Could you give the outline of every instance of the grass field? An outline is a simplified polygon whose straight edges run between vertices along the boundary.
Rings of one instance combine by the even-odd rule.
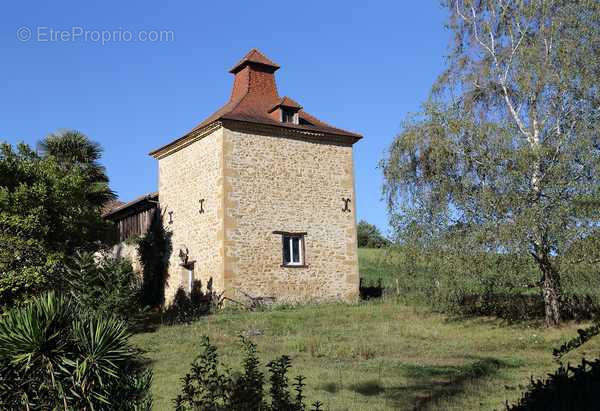
[[[491,318],[457,319],[433,313],[424,307],[408,306],[389,300],[348,305],[331,304],[261,312],[227,312],[205,318],[190,325],[163,327],[154,332],[134,335],[134,343],[146,350],[154,369],[153,395],[156,410],[172,409],[171,401],[177,394],[181,386],[180,379],[189,369],[190,363],[198,353],[200,336],[207,334],[219,349],[223,363],[238,370],[242,358],[238,335],[251,330],[259,330],[264,334],[252,338],[257,344],[263,364],[283,354],[291,355],[293,363],[292,376],[299,374],[306,376],[308,401],[321,400],[328,410],[456,409],[503,409],[505,400],[514,401],[528,382],[530,375],[542,377],[556,368],[551,355],[552,348],[576,333],[577,324],[568,324],[560,329],[545,329],[531,323],[509,325]],[[584,355],[600,354],[600,343],[593,340],[568,356],[572,363]],[[376,256],[377,252],[361,250],[361,270],[365,265],[365,259]],[[370,271],[374,263],[367,261]]]
[[[362,248],[357,251],[359,251],[359,261],[361,278],[369,284],[374,284],[381,279],[383,285],[389,287],[394,287],[394,268],[393,264],[394,258],[384,249],[366,249]]]

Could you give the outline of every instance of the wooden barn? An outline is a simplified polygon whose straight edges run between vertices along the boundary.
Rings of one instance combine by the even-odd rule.
[[[158,207],[158,193],[154,192],[140,197],[128,203],[118,203],[109,208],[103,215],[103,217],[114,222],[117,225],[119,242],[122,242],[130,238],[143,235],[148,231],[153,218],[156,218]]]

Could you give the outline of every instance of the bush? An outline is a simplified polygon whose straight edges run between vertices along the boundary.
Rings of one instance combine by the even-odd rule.
[[[379,248],[384,247],[390,244],[389,240],[383,236],[377,227],[363,220],[361,220],[357,225],[357,235],[358,247]]]
[[[444,248],[444,244],[436,243],[437,247],[422,247],[418,244],[405,244],[388,249],[385,255],[385,267],[395,275],[397,280],[398,294],[405,300],[430,305],[435,311],[461,315],[479,315],[494,316],[512,321],[528,320],[544,318],[545,311],[544,302],[539,289],[540,276],[534,264],[528,256],[512,254],[489,253],[469,251],[466,246],[462,252]],[[574,281],[570,281],[575,274],[567,272],[562,274],[562,294],[560,299],[561,315],[563,319],[587,320],[595,317],[600,311],[600,290],[597,272],[592,272],[578,284]]]
[[[116,258],[106,254],[77,253],[67,270],[65,281],[65,289],[80,310],[92,310],[101,313],[110,313],[132,325],[138,322],[144,312],[141,306],[141,280],[139,276],[133,269],[129,260],[122,258]]]
[[[590,362],[584,358],[579,366],[573,367],[568,364],[566,366],[561,363],[558,369],[544,380],[540,379],[534,380],[532,376],[527,392],[523,393],[521,399],[514,405],[505,404],[508,410],[580,410],[597,409],[597,393],[600,388],[600,358]],[[553,356],[559,363],[564,355],[580,347],[591,339],[600,334],[600,324],[596,323],[584,329],[579,329],[577,335],[553,350]]]
[[[40,410],[55,409],[108,410],[149,410],[151,406],[150,388],[152,373],[142,365],[141,353],[130,345],[126,323],[114,317],[88,313],[81,313],[70,299],[49,293],[36,298],[23,307],[10,310],[0,320],[0,409],[20,409]]]
[[[514,405],[507,405],[507,410],[542,410],[546,411],[557,410],[590,410],[598,408],[598,393],[600,389],[600,359],[589,361],[583,359],[581,364],[576,367],[562,365],[544,380],[536,380],[532,378],[528,390],[523,394],[521,399]]]
[[[181,393],[174,401],[176,410],[180,411],[189,410],[204,410],[219,411],[223,410],[242,411],[278,411],[282,410],[291,411],[300,411],[305,409],[303,390],[305,385],[303,376],[296,377],[293,385],[295,393],[290,393],[287,374],[291,366],[290,357],[284,356],[267,364],[270,375],[270,403],[267,399],[264,390],[264,376],[260,369],[260,364],[256,351],[255,344],[241,337],[246,354],[243,364],[243,372],[236,376],[227,369],[223,372],[219,370],[217,349],[210,342],[208,337],[203,337],[201,344],[202,350],[200,354],[192,364],[191,371],[182,379],[183,385]],[[313,405],[315,411],[321,410],[321,403],[316,401]]]
[[[201,281],[197,280],[193,283],[190,295],[181,287],[179,287],[170,306],[165,310],[162,321],[170,325],[177,324],[185,324],[190,323],[212,312],[221,305],[222,294],[218,294],[213,289],[211,279],[207,284],[206,292],[203,292]]]
[[[0,144],[0,311],[20,304],[43,292],[54,289],[62,277],[66,262],[76,249],[96,250],[101,241],[109,241],[113,230],[113,224],[101,218],[101,208],[104,202],[115,197],[108,187],[108,179],[103,168],[99,163],[101,148],[80,133],[68,131],[59,135],[46,138],[43,149],[37,152],[27,145],[19,144],[16,148],[4,143]]]
[[[485,292],[481,294],[475,294],[463,295],[455,311],[461,314],[484,316],[493,316],[511,321],[530,320],[544,318],[545,312],[544,301],[538,292],[521,293],[516,291],[511,294],[507,293],[501,293]],[[561,318],[568,320],[590,320],[597,317],[599,308],[589,295],[563,295],[560,299],[560,306]]]

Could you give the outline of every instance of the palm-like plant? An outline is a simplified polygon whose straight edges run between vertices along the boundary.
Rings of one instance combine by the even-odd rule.
[[[23,307],[11,310],[0,321],[0,409],[96,409],[150,409],[151,401],[148,393],[152,375],[140,365],[140,352],[131,346],[128,341],[130,336],[126,323],[111,316],[80,312],[70,300],[49,292]]]
[[[70,322],[72,315],[72,305],[66,300],[52,293],[38,298],[22,308],[10,310],[0,321],[0,376],[0,389],[3,393],[0,398],[0,406],[7,407],[18,401],[29,407],[35,404],[41,403],[58,402],[59,395],[65,388],[61,385],[65,353],[68,349],[68,340],[63,332]]]
[[[92,203],[100,207],[108,201],[116,198],[115,193],[110,189],[108,184],[109,180],[104,167],[99,162],[102,152],[101,146],[97,143],[91,140],[84,134],[75,130],[65,130],[57,133],[50,134],[38,143],[38,149],[42,156],[47,157],[52,156],[66,172],[70,171],[77,168],[83,171],[89,186],[88,197]]]

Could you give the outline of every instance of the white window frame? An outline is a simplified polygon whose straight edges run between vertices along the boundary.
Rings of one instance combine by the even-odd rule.
[[[284,258],[284,265],[293,266],[299,266],[304,265],[303,257],[303,236],[299,235],[283,235],[283,241],[285,244],[286,239],[289,240],[289,262],[285,263],[285,255]],[[293,261],[294,253],[293,244],[295,239],[299,240],[298,241],[298,261]],[[282,252],[285,251],[285,245],[284,243]]]
[[[194,278],[194,274],[193,269],[187,269],[188,273],[188,285],[189,293],[191,294],[193,290]]]
[[[286,267],[299,268],[308,267],[306,260],[306,247],[305,238],[308,232],[292,232],[275,230],[273,234],[281,235],[281,244],[282,260],[281,267]],[[296,238],[298,239],[299,243],[298,256],[300,261],[293,261],[293,243]],[[288,241],[287,245],[290,253],[287,256],[290,262],[286,262],[286,240]]]

